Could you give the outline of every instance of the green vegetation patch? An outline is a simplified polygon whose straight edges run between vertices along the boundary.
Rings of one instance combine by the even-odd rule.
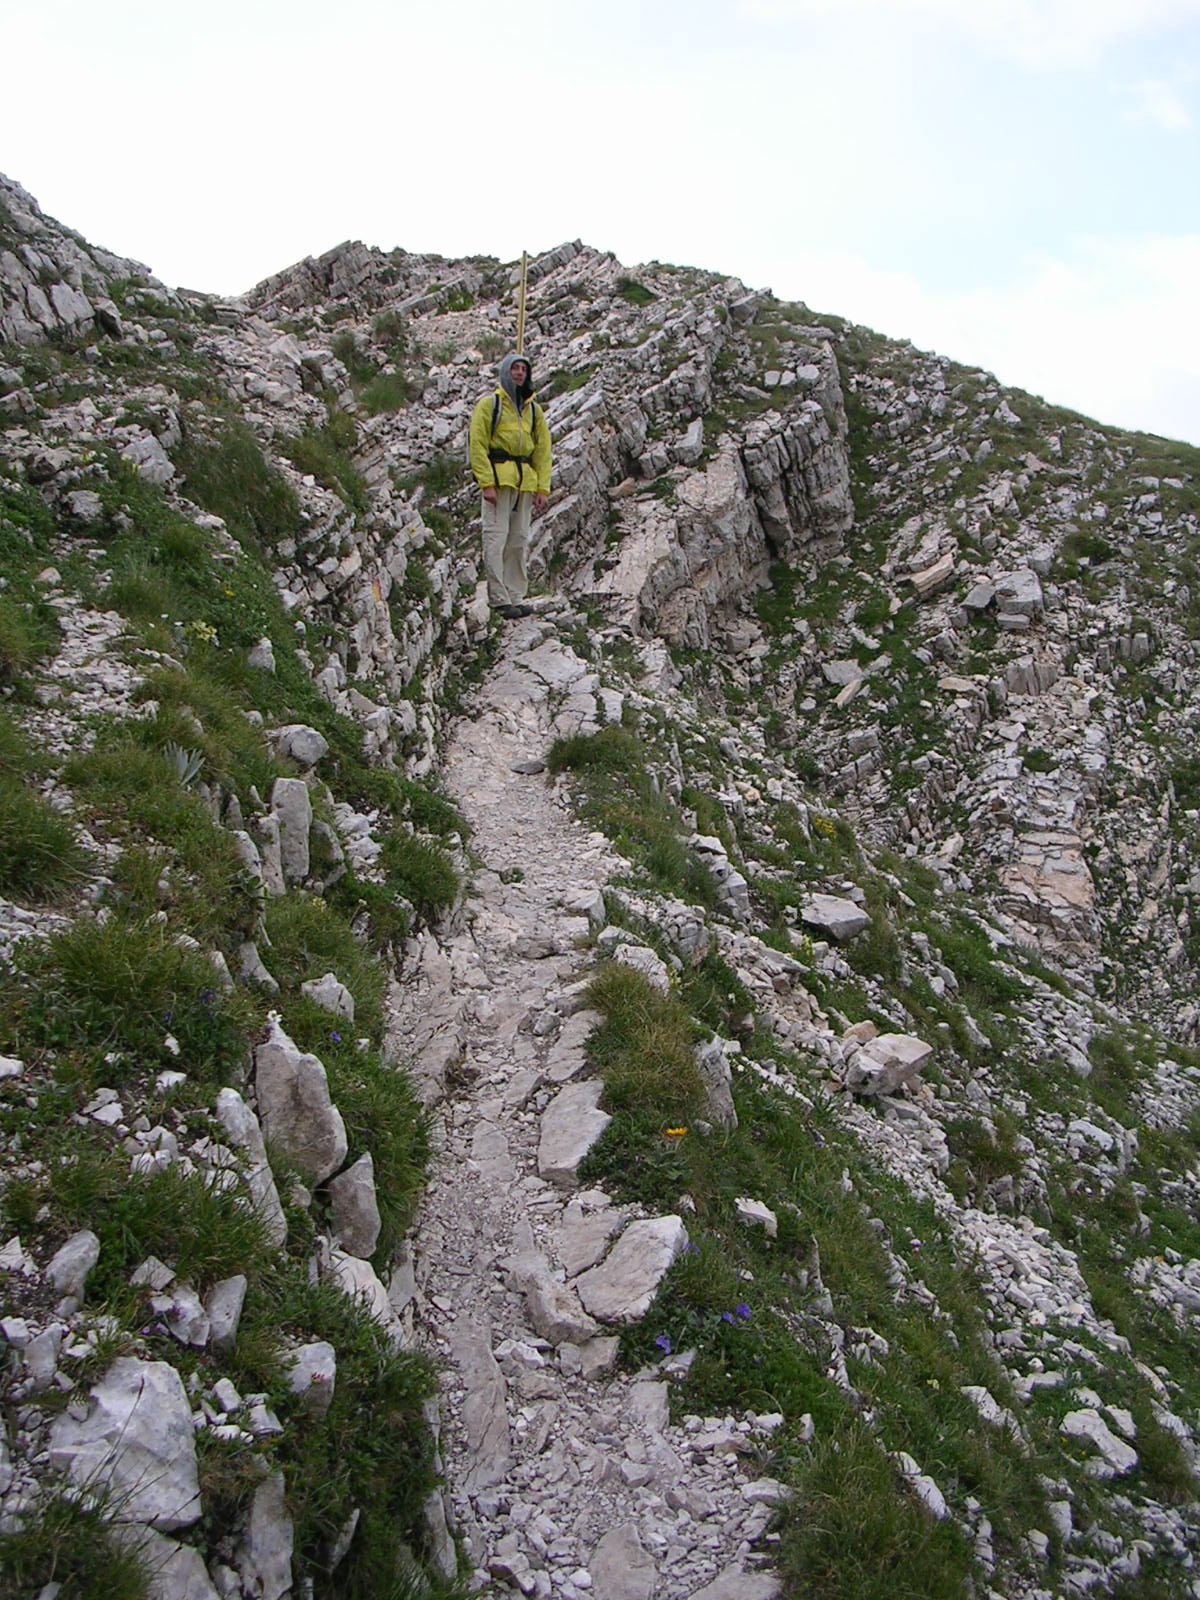
[[[0,1588],[15,1600],[40,1595],[48,1586],[64,1600],[147,1600],[151,1593],[149,1574],[140,1556],[120,1540],[113,1524],[111,1510],[98,1500],[59,1494],[39,1504],[38,1509],[0,1539]]]
[[[226,415],[216,433],[207,435],[190,425],[175,459],[190,497],[208,511],[223,518],[233,535],[262,549],[270,549],[278,540],[295,535],[303,525],[300,505],[294,491],[281,475],[269,466],[251,430],[242,420]]]
[[[952,1521],[935,1521],[910,1493],[900,1488],[897,1473],[867,1426],[845,1421],[829,1436],[818,1438],[803,1469],[798,1504],[784,1514],[780,1566],[793,1594],[821,1596],[823,1600],[965,1600],[976,1591],[970,1579],[970,1551],[963,1533]]]
[[[177,928],[214,943],[227,955],[250,935],[257,918],[259,889],[246,870],[231,836],[215,824],[200,794],[186,786],[172,757],[170,742],[142,743],[160,737],[155,723],[121,723],[110,729],[92,751],[67,763],[66,778],[83,806],[102,821],[109,836],[125,842],[125,852],[114,870],[115,902],[130,919],[149,918],[167,910],[175,914]],[[185,761],[196,752],[176,746]]]
[[[428,1554],[421,1506],[436,1484],[432,1446],[421,1408],[436,1392],[436,1377],[424,1357],[392,1349],[386,1335],[358,1305],[327,1282],[309,1284],[303,1262],[294,1259],[268,1274],[247,1304],[239,1340],[246,1363],[242,1389],[265,1389],[286,1430],[277,1445],[277,1459],[287,1472],[289,1509],[295,1521],[294,1582],[299,1590],[311,1581],[315,1600],[356,1600],[360,1596],[379,1596],[381,1600],[412,1600],[413,1594],[447,1594],[447,1588],[417,1579],[413,1559]],[[337,1351],[337,1379],[329,1409],[318,1425],[306,1414],[304,1397],[292,1396],[279,1365],[283,1339],[326,1339]],[[330,1554],[353,1512],[361,1513],[357,1533],[343,1563],[331,1573]]]
[[[345,1032],[365,1036],[378,1045],[384,1028],[385,971],[354,934],[344,916],[319,897],[292,890],[288,895],[268,899],[265,906],[265,924],[269,941],[272,973],[286,990],[298,993],[302,982],[319,978],[331,970],[350,991],[355,1005],[354,1025],[346,1024]]]
[[[375,318],[372,329],[375,341],[384,347],[385,358],[392,370],[385,370],[360,343],[358,338],[350,329],[339,332],[331,342],[331,351],[346,367],[359,404],[368,415],[398,411],[415,397],[416,386],[405,369],[409,341],[406,325],[398,312],[383,312]]]
[[[435,921],[440,914],[454,904],[461,886],[458,873],[447,851],[438,844],[412,834],[403,823],[397,823],[383,841],[380,862],[389,886],[411,903],[418,915],[428,922]]]
[[[358,515],[364,515],[369,510],[369,497],[365,482],[350,458],[357,444],[357,430],[352,417],[330,405],[327,409],[327,421],[321,426],[307,425],[299,435],[282,438],[279,449],[300,472],[310,474],[322,485],[340,496],[349,509]]]
[[[689,854],[684,841],[685,828],[677,807],[664,795],[652,776],[644,743],[633,728],[613,724],[592,735],[577,735],[556,740],[546,755],[550,773],[569,771],[576,776],[578,802],[584,818],[607,833],[617,846],[643,869],[653,885],[695,903],[714,906],[717,898],[716,884],[702,866]]]
[[[0,686],[19,689],[30,670],[52,650],[58,636],[57,617],[33,579],[51,558],[56,519],[37,491],[20,484],[0,480],[0,567],[7,581],[0,597]]]
[[[890,1594],[968,1596],[973,1576],[973,1550],[953,1521],[937,1525],[913,1497],[886,1452],[906,1449],[931,1474],[954,1508],[974,1495],[993,1524],[1002,1558],[1020,1561],[1023,1530],[1046,1520],[1040,1476],[1050,1461],[1050,1428],[1027,1449],[1008,1435],[982,1438],[978,1415],[961,1390],[982,1383],[1004,1403],[1012,1399],[1005,1374],[991,1352],[972,1281],[935,1211],[874,1170],[822,1099],[789,1099],[746,1074],[734,1081],[738,1128],[703,1132],[704,1100],[690,1069],[696,1030],[684,1006],[616,968],[603,968],[590,993],[605,1019],[588,1044],[614,1118],[580,1174],[654,1210],[678,1210],[681,1195],[690,1196],[689,1247],[668,1276],[647,1319],[622,1335],[623,1356],[633,1368],[686,1348],[697,1352],[677,1404],[708,1415],[749,1409],[784,1413],[771,1471],[792,1484],[796,1499],[784,1518],[784,1569],[814,1593],[845,1595]],[[849,1396],[831,1381],[826,1313],[818,1312],[819,1282],[831,1293],[854,1394]],[[736,1200],[751,1194],[776,1211],[774,1239],[738,1220]],[[814,1092],[819,1070],[772,1047],[773,1062]],[[829,1498],[843,1471],[862,1488],[852,1510],[833,1515]],[[902,1285],[920,1279],[940,1309],[935,1317]],[[800,1442],[805,1413],[816,1423],[813,1443]],[[864,1409],[876,1419],[871,1433],[855,1419]],[[901,1287],[896,1286],[896,1255],[903,1259]]]
[[[177,945],[159,922],[129,922],[111,915],[106,922],[83,920],[39,945],[21,947],[2,1026],[15,1054],[38,1061],[49,1051],[75,1059],[81,1073],[112,1084],[134,1076],[144,1080],[166,1067],[181,1067],[196,1078],[219,1083],[239,1080],[244,1059],[246,1035],[254,1024],[255,1010],[245,993],[222,990],[216,968],[205,954]]]
[[[0,893],[50,904],[63,898],[85,876],[92,858],[77,840],[71,822],[26,781],[39,764],[20,730],[5,711],[0,710]]]
[[[635,278],[624,276],[618,278],[616,288],[618,295],[627,303],[634,306],[645,306],[655,301],[659,297],[650,288]]]

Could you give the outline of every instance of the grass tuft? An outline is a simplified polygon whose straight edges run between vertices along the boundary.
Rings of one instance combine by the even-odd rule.
[[[59,900],[84,877],[91,857],[76,840],[71,824],[51,804],[11,774],[0,774],[0,893],[48,903]]]
[[[215,436],[205,437],[189,429],[176,459],[190,496],[204,509],[223,518],[233,535],[262,548],[269,548],[280,539],[296,534],[303,523],[298,497],[282,477],[269,466],[250,428],[243,421],[229,419]]]
[[[665,1125],[686,1120],[703,1106],[703,1088],[694,1060],[695,1030],[685,1010],[673,996],[660,994],[643,975],[615,961],[601,967],[590,985],[590,997],[605,1019],[589,1040],[589,1054],[605,1080],[605,1102],[610,1110],[651,1111]]]
[[[18,965],[18,982],[8,1004],[8,1030],[20,1049],[67,1051],[91,1058],[103,1055],[102,1082],[116,1082],[137,1074],[145,1077],[167,1066],[178,1066],[197,1077],[219,1082],[237,1081],[243,1065],[246,1033],[254,1021],[253,1007],[244,995],[221,991],[213,964],[203,953],[177,946],[159,922],[127,922],[114,915],[105,922],[83,920],[39,946],[22,950]],[[177,1041],[178,1057],[165,1041],[168,1034]]]
[[[906,1489],[900,1487],[897,1473],[866,1426],[854,1422],[815,1442],[810,1457],[800,1467],[797,1502],[783,1517],[781,1567],[796,1593],[818,1595],[824,1600],[964,1600],[975,1591],[970,1579],[971,1555],[964,1535],[951,1520],[937,1522]]]
[[[384,840],[380,861],[390,887],[410,901],[419,916],[431,923],[455,902],[460,886],[458,874],[451,859],[444,849],[408,832],[403,825],[397,825]]]
[[[72,1600],[150,1600],[150,1581],[140,1555],[119,1541],[114,1527],[103,1507],[66,1494],[52,1497],[0,1540],[0,1590],[18,1600],[50,1592]]]

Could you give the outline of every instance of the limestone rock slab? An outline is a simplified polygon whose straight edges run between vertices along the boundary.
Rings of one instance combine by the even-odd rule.
[[[763,1572],[747,1572],[736,1564],[722,1571],[716,1579],[693,1592],[689,1600],[776,1600],[783,1590],[781,1580],[772,1574]]]
[[[738,1121],[732,1095],[732,1076],[729,1061],[719,1040],[711,1040],[696,1047],[695,1054],[696,1065],[705,1089],[707,1117],[721,1128],[736,1129]]]
[[[609,1530],[594,1547],[588,1564],[595,1600],[651,1600],[658,1574],[653,1559],[641,1543],[636,1524],[627,1522]]]
[[[354,1021],[355,1009],[353,997],[348,988],[338,980],[334,972],[328,972],[322,978],[306,981],[301,984],[301,993],[334,1016],[344,1017],[351,1025]]]
[[[634,1221],[626,1228],[605,1261],[578,1277],[575,1285],[585,1309],[600,1321],[624,1325],[640,1321],[648,1311],[663,1277],[687,1245],[688,1237],[682,1219],[676,1215]]]
[[[84,1229],[76,1233],[61,1246],[47,1266],[46,1273],[59,1295],[82,1298],[87,1277],[98,1262],[100,1251],[99,1239],[92,1231]]]
[[[228,1087],[222,1089],[217,1097],[216,1114],[231,1143],[241,1150],[246,1160],[245,1179],[254,1208],[265,1225],[270,1242],[277,1247],[286,1242],[287,1224],[267,1157],[261,1128],[256,1116],[237,1091]]]
[[[506,1264],[508,1286],[524,1295],[531,1324],[538,1335],[556,1346],[565,1342],[579,1344],[598,1334],[599,1328],[595,1320],[584,1311],[574,1290],[554,1278],[544,1257],[534,1252],[511,1257]]]
[[[373,1255],[377,1245],[381,1227],[371,1153],[367,1153],[329,1183],[329,1189],[335,1238],[342,1248],[350,1254],[366,1259]]]
[[[179,1372],[169,1364],[121,1356],[91,1388],[88,1415],[80,1421],[68,1412],[56,1418],[50,1428],[49,1451],[51,1465],[67,1472],[80,1485],[101,1486],[109,1491],[122,1519],[147,1524],[168,1531],[194,1524],[201,1514],[192,1414]]]
[[[200,1552],[193,1547],[168,1538],[147,1527],[127,1528],[120,1537],[121,1545],[138,1550],[148,1577],[147,1600],[221,1600],[209,1576]]]
[[[288,1154],[309,1182],[320,1183],[338,1169],[348,1150],[343,1119],[331,1101],[325,1069],[318,1057],[301,1051],[274,1019],[268,1039],[255,1050],[255,1081],[263,1134]]]
[[[278,824],[281,862],[284,878],[289,883],[301,883],[308,876],[310,865],[309,837],[313,818],[311,799],[306,783],[300,778],[279,778],[273,786],[271,796],[271,812]]]
[[[670,976],[665,964],[655,951],[648,946],[630,942],[622,942],[613,947],[612,956],[613,960],[638,972],[660,993],[667,994],[670,988]]]
[[[542,1178],[564,1187],[574,1185],[579,1164],[601,1136],[611,1120],[610,1116],[599,1108],[603,1085],[597,1078],[565,1085],[547,1106],[542,1116],[538,1158],[538,1172]]]
[[[869,924],[870,919],[868,913],[853,901],[842,897],[822,894],[817,894],[805,901],[800,908],[803,921],[808,925],[820,929],[842,943],[862,932]]]
[[[1105,1478],[1123,1476],[1133,1471],[1138,1465],[1138,1454],[1132,1447],[1112,1432],[1098,1412],[1090,1407],[1067,1413],[1060,1424],[1060,1430],[1066,1437],[1080,1440],[1089,1446],[1095,1454],[1086,1469],[1091,1476]]]
[[[932,1046],[914,1036],[886,1032],[868,1041],[850,1058],[845,1071],[844,1080],[846,1087],[857,1093],[867,1095],[887,1095],[893,1093],[916,1076],[932,1054]]]
[[[263,1600],[281,1600],[291,1592],[294,1533],[292,1520],[286,1508],[283,1472],[274,1472],[255,1489],[245,1536],[237,1554],[237,1564],[249,1592]]]
[[[452,1339],[452,1354],[465,1390],[463,1409],[463,1430],[472,1461],[463,1482],[466,1492],[473,1494],[503,1481],[511,1456],[511,1443],[505,1400],[505,1379],[492,1353],[490,1325],[475,1325],[455,1329]]]

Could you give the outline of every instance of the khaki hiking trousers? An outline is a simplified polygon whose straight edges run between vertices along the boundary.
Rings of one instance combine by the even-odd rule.
[[[513,488],[498,488],[495,506],[485,500],[481,502],[483,554],[489,604],[493,607],[523,602],[528,590],[527,556],[534,497],[532,492],[519,493]]]

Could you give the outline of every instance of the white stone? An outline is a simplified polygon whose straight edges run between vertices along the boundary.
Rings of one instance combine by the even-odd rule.
[[[396,1339],[400,1337],[400,1326],[392,1309],[385,1287],[368,1262],[335,1248],[330,1250],[327,1272],[345,1294],[359,1301],[367,1313]]]
[[[334,1347],[325,1341],[315,1341],[304,1345],[293,1351],[288,1362],[288,1382],[291,1392],[302,1399],[307,1410],[315,1416],[323,1416],[329,1408],[335,1388],[337,1364]]]
[[[272,737],[280,754],[294,760],[298,766],[306,770],[316,765],[329,750],[328,742],[318,730],[304,724],[289,724],[276,730]]]
[[[545,1180],[563,1186],[574,1185],[579,1164],[601,1136],[611,1120],[610,1116],[598,1107],[604,1087],[598,1078],[565,1085],[546,1108],[542,1116],[538,1156],[538,1174]]]
[[[265,1227],[269,1242],[276,1247],[282,1246],[287,1237],[287,1224],[267,1157],[261,1128],[257,1118],[236,1090],[226,1087],[219,1092],[216,1104],[216,1114],[231,1143],[241,1150],[246,1161],[245,1180],[254,1207]]]
[[[318,1185],[339,1168],[348,1150],[343,1118],[331,1102],[325,1068],[315,1055],[300,1051],[275,1019],[271,1020],[269,1037],[254,1052],[256,1089],[263,1135],[291,1158],[307,1181]]]
[[[82,1299],[87,1277],[98,1262],[100,1251],[99,1239],[92,1231],[84,1229],[74,1234],[56,1253],[47,1265],[46,1273],[59,1295]]]
[[[199,1550],[166,1537],[151,1528],[139,1525],[122,1530],[118,1537],[121,1544],[139,1551],[148,1579],[147,1600],[220,1600],[219,1592],[212,1583]]]
[[[286,1509],[283,1473],[277,1471],[264,1480],[255,1491],[246,1533],[237,1555],[238,1568],[256,1600],[282,1600],[291,1590],[294,1533],[292,1520]]]
[[[275,781],[271,795],[271,813],[278,825],[281,867],[286,883],[302,883],[308,876],[310,865],[309,839],[312,821],[312,806],[307,784],[300,778],[280,778]],[[264,874],[267,866],[267,854],[264,850]]]
[[[372,1156],[367,1152],[351,1166],[330,1181],[329,1192],[335,1241],[348,1253],[365,1259],[374,1255],[381,1228],[381,1219],[378,1206]]]
[[[181,1378],[170,1364],[120,1357],[90,1389],[91,1403],[83,1421],[64,1413],[51,1424],[49,1444],[50,1465],[68,1472],[75,1483],[107,1488],[120,1519],[147,1523],[167,1531],[194,1523],[201,1515],[192,1415]]]
[[[1067,1437],[1079,1440],[1088,1445],[1095,1453],[1086,1470],[1093,1476],[1109,1478],[1128,1474],[1137,1467],[1139,1458],[1136,1451],[1127,1443],[1115,1435],[1095,1410],[1084,1408],[1067,1414],[1060,1424],[1060,1431]]]
[[[205,1299],[205,1308],[210,1318],[210,1344],[215,1351],[228,1352],[234,1348],[248,1284],[245,1275],[238,1274],[214,1284]]]
[[[778,1233],[778,1220],[776,1214],[762,1202],[748,1197],[735,1198],[735,1207],[739,1220],[748,1225],[762,1227],[768,1238],[775,1239]]]
[[[868,1041],[854,1053],[847,1064],[844,1077],[846,1087],[857,1093],[867,1095],[891,1095],[915,1077],[932,1054],[932,1046],[914,1036],[888,1033]]]
[[[777,1600],[782,1591],[782,1582],[772,1574],[765,1572],[748,1572],[739,1566],[735,1565],[724,1569],[718,1577],[702,1587],[693,1591],[690,1600]]]
[[[585,1273],[575,1281],[584,1308],[601,1322],[628,1324],[641,1320],[649,1309],[662,1278],[687,1245],[687,1231],[679,1215],[635,1221],[629,1224],[604,1262]]]
[[[345,1018],[349,1023],[353,1024],[355,1011],[353,996],[347,987],[339,981],[332,971],[319,978],[301,983],[301,993],[323,1009],[333,1015]]]
[[[650,1600],[656,1584],[657,1574],[654,1560],[642,1545],[635,1522],[625,1522],[605,1533],[592,1551],[588,1564],[595,1600]]]
[[[248,665],[252,668],[274,674],[276,670],[276,662],[272,642],[268,636],[262,636],[249,652],[247,658]]]
[[[582,1308],[575,1290],[554,1278],[545,1259],[534,1250],[509,1258],[506,1264],[508,1286],[525,1296],[528,1315],[535,1332],[556,1346],[564,1342],[578,1344],[590,1339],[599,1332],[598,1324]]]
[[[842,942],[859,934],[869,925],[870,919],[868,913],[853,901],[840,897],[823,894],[813,895],[801,905],[800,912],[803,921]]]
[[[670,975],[664,962],[650,947],[636,943],[623,942],[616,945],[612,952],[612,960],[641,974],[651,986],[664,995],[670,992]]]

